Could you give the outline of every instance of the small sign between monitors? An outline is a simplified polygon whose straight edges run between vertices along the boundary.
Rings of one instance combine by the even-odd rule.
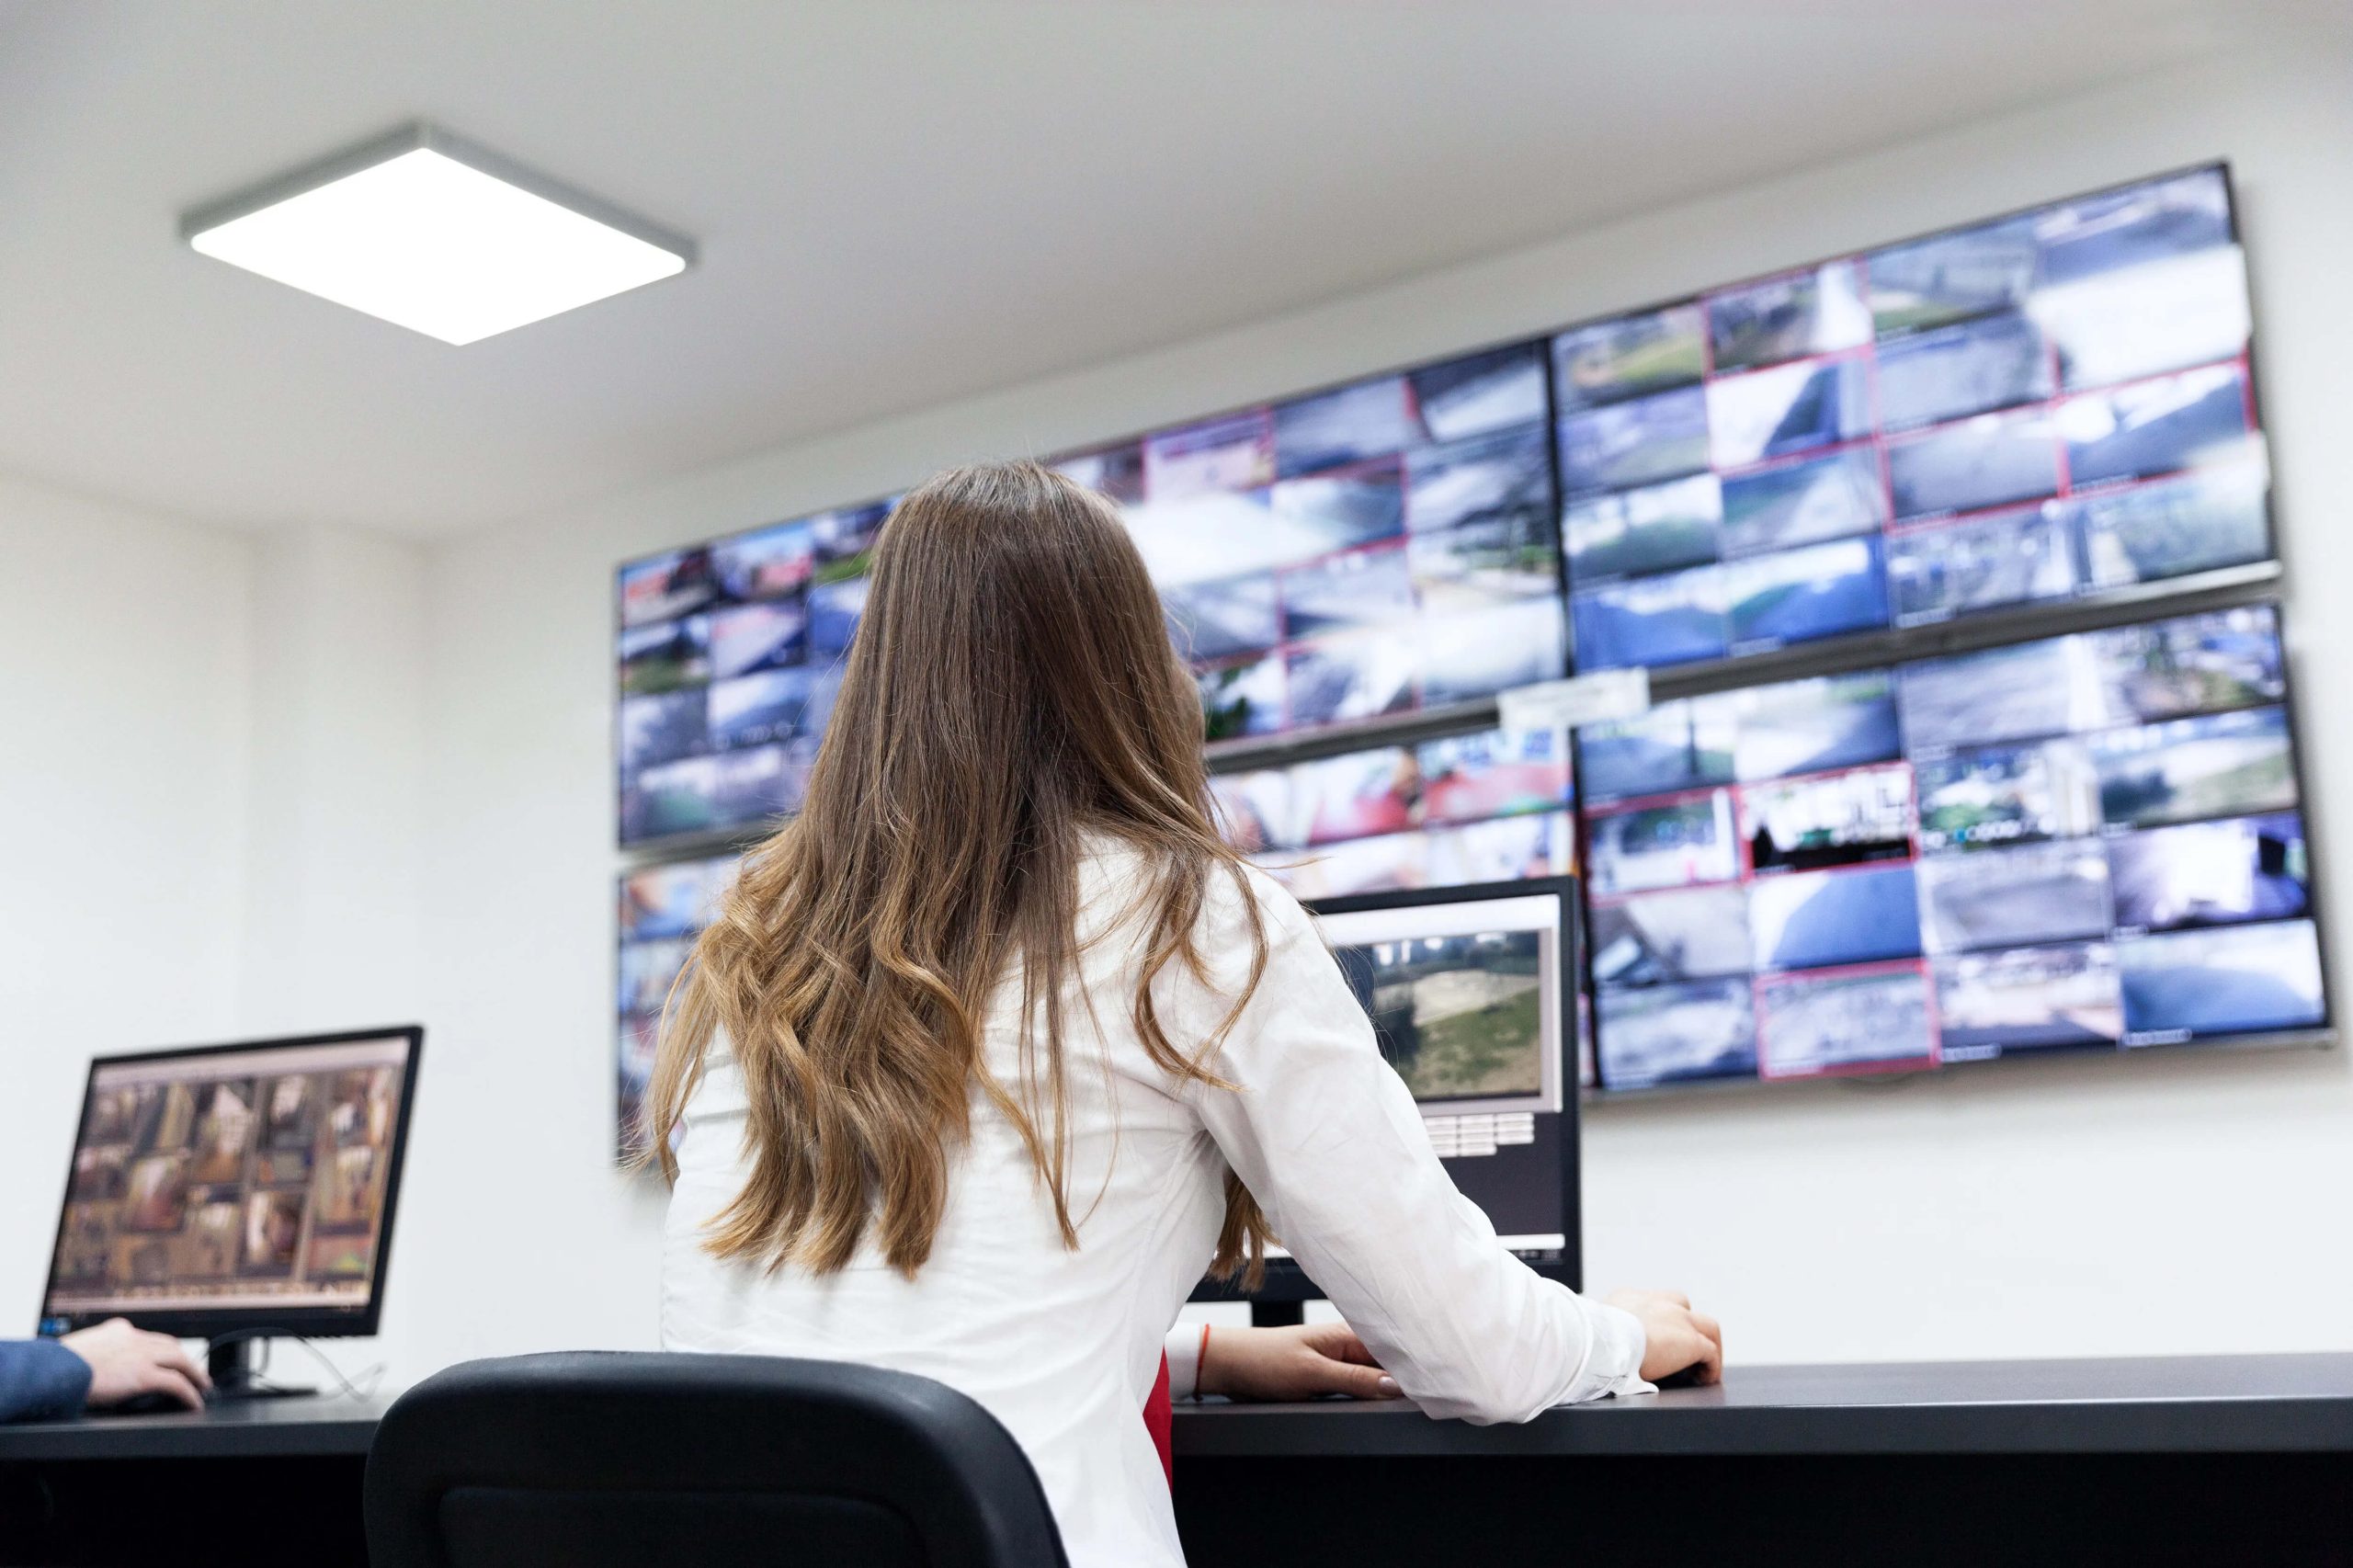
[[[1500,727],[1508,731],[1580,727],[1587,724],[1638,717],[1651,707],[1649,673],[1646,667],[1633,666],[1605,670],[1505,690],[1498,695]]]

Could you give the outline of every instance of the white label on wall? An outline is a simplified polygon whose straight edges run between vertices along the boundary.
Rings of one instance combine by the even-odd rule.
[[[1510,730],[1574,727],[1640,715],[1651,707],[1647,670],[1640,666],[1601,671],[1503,691],[1498,698],[1501,728]]]

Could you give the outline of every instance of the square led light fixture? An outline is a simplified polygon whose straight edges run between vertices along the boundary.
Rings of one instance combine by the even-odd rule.
[[[694,243],[421,121],[251,190],[198,209],[181,219],[181,233],[198,252],[454,345],[471,343],[679,273],[696,259]]]

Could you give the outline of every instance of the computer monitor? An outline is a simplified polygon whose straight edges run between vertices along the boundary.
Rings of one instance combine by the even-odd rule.
[[[1576,1057],[1577,895],[1574,879],[1563,877],[1362,894],[1312,902],[1307,907],[1372,1022],[1381,1050],[1415,1095],[1438,1153],[1457,1187],[1485,1211],[1506,1244],[1539,1273],[1578,1289],[1581,1270]],[[1250,1299],[1258,1323],[1297,1321],[1299,1303],[1325,1295],[1289,1255],[1276,1252],[1262,1288],[1245,1296],[1236,1283],[1204,1281],[1195,1301]]]
[[[60,1334],[119,1315],[149,1330],[212,1340],[211,1375],[224,1396],[301,1391],[261,1386],[252,1375],[251,1345],[267,1336],[369,1335],[377,1332],[423,1029],[411,1026],[102,1057],[92,1061],[42,1309],[42,1333]]]

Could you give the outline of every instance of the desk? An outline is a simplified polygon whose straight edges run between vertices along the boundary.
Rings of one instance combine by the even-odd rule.
[[[1174,1428],[1179,1522],[1195,1562],[1225,1568],[1345,1562],[1351,1566],[1594,1562],[1969,1565],[2027,1562],[2279,1564],[2353,1562],[2353,1527],[2336,1501],[2353,1480],[2353,1354],[2131,1360],[1734,1368],[1724,1385],[1552,1411],[1524,1426],[1479,1427],[1428,1420],[1402,1404],[1211,1405],[1178,1410]]]
[[[1405,1403],[1184,1407],[1175,1417],[1178,1517],[1196,1568],[1291,1568],[1605,1563],[1875,1565],[1988,1567],[2005,1562],[2282,1564],[2353,1562],[2353,1526],[2336,1502],[2353,1480],[2353,1355],[1735,1369],[1723,1386],[1549,1412],[1527,1426],[1482,1427],[1428,1420]],[[360,1478],[381,1403],[324,1397],[225,1405],[198,1414],[0,1426],[0,1562],[361,1563]]]
[[[320,1396],[226,1403],[199,1413],[135,1416],[97,1415],[61,1422],[0,1426],[0,1564],[63,1562],[83,1565],[230,1562],[261,1568],[301,1563],[321,1568],[366,1563],[360,1508],[365,1457],[386,1401]]]

